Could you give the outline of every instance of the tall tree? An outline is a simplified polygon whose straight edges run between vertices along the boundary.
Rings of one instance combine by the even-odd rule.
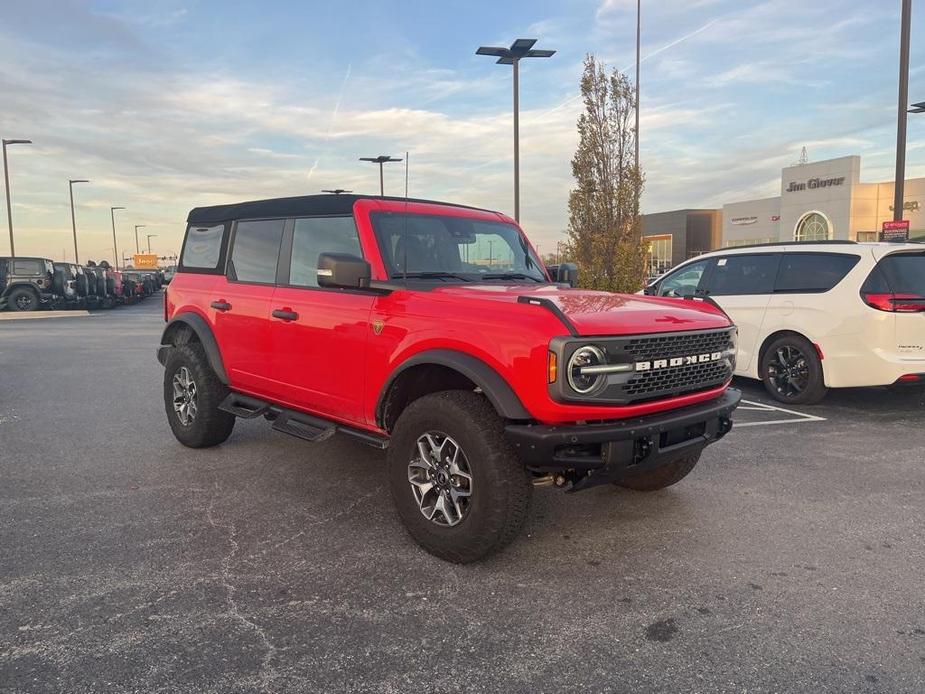
[[[580,86],[584,109],[578,120],[579,145],[571,163],[576,185],[569,195],[569,254],[580,266],[579,280],[582,287],[621,292],[635,292],[644,286],[648,248],[641,238],[638,210],[643,181],[642,173],[634,166],[635,131],[633,124],[635,97],[627,76],[615,69],[608,74],[605,66],[589,54],[585,59]]]

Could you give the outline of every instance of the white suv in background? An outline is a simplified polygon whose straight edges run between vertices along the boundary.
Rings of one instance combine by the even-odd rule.
[[[688,260],[646,286],[646,295],[711,298],[728,313],[739,329],[736,375],[761,379],[772,396],[785,403],[808,404],[822,400],[828,388],[906,384],[925,384],[925,246],[913,243],[824,242],[777,244],[723,249]]]

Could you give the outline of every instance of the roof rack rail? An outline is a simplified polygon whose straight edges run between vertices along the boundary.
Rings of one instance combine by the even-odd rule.
[[[857,245],[858,242],[849,240],[826,240],[824,241],[787,241],[745,245],[739,246],[726,246],[711,252],[732,250],[748,248],[775,247],[801,245]]]

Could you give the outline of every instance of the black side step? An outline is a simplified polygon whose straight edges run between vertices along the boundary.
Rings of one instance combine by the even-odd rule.
[[[232,392],[223,400],[218,409],[244,419],[251,419],[265,414],[270,410],[270,405],[263,401],[240,394]]]
[[[272,429],[312,442],[320,442],[328,439],[336,433],[337,427],[332,423],[306,414],[283,410],[273,422]]]

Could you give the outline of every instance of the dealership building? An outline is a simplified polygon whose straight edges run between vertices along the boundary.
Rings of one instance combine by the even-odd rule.
[[[682,210],[644,215],[642,221],[643,236],[649,240],[651,250],[650,263],[653,275],[691,257],[716,248],[772,242],[838,240],[877,241],[883,222],[893,219],[894,182],[861,182],[861,156],[854,155],[822,161],[795,165],[782,169],[780,196],[725,204],[721,210]],[[925,242],[925,178],[905,179],[903,218],[910,221],[909,239]],[[704,219],[713,219],[709,247],[705,247],[707,235],[703,230]]]

